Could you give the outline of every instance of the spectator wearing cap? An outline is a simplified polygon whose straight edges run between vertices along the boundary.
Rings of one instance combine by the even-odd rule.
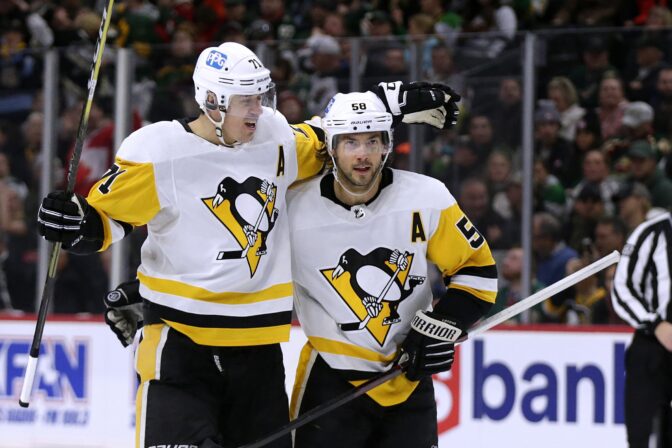
[[[601,132],[602,137],[605,141],[613,137],[617,137],[622,125],[622,120],[625,108],[628,102],[624,95],[622,80],[617,76],[612,74],[604,77],[599,85],[599,90],[598,105],[596,113],[600,122]]]
[[[622,173],[628,170],[628,163],[627,152],[632,142],[639,140],[646,140],[653,139],[653,131],[654,113],[653,109],[649,104],[639,101],[628,103],[624,108],[621,129],[617,135],[605,142],[603,146],[603,150],[609,157],[611,161],[611,165],[616,172]]]
[[[628,235],[639,225],[645,221],[665,212],[662,208],[653,208],[651,204],[651,195],[647,188],[641,183],[629,181],[623,184],[613,199],[618,205],[618,217],[625,223]]]
[[[605,37],[593,35],[581,42],[581,59],[583,63],[570,72],[569,77],[577,91],[580,105],[587,109],[592,109],[597,106],[598,100],[599,84],[605,73],[616,72],[616,68],[611,64],[609,58],[608,43]]]
[[[582,249],[582,241],[586,238],[594,239],[595,226],[600,219],[606,216],[605,207],[605,203],[602,197],[602,193],[599,185],[594,183],[585,183],[574,199],[573,203],[573,207],[567,219],[566,232],[566,240],[569,246],[578,251]]]
[[[575,138],[577,123],[586,115],[586,110],[578,104],[578,96],[575,87],[569,78],[563,77],[555,77],[548,83],[547,90],[548,98],[553,101],[560,115],[560,125],[559,135],[568,141],[573,142]]]
[[[567,203],[567,209],[569,213],[574,207],[574,203],[586,185],[591,184],[597,186],[605,209],[605,213],[610,216],[615,213],[615,205],[613,202],[613,196],[618,190],[620,185],[617,180],[610,176],[610,171],[608,162],[605,155],[602,151],[596,149],[588,151],[583,159],[582,168],[583,176],[581,180],[570,192]]]
[[[651,203],[653,207],[660,207],[668,210],[672,209],[672,181],[666,177],[662,170],[657,166],[658,156],[657,152],[650,142],[643,140],[639,140],[632,143],[628,151],[628,155],[630,159],[630,168],[631,180],[642,183],[649,191],[651,195]]]
[[[308,40],[310,56],[313,72],[310,78],[310,88],[307,101],[307,110],[310,115],[320,115],[331,98],[340,91],[346,91],[348,78],[341,64],[341,49],[336,39],[330,36],[324,35],[317,35]]]
[[[559,135],[560,127],[560,115],[552,101],[548,100],[541,100],[534,116],[535,128],[535,156],[544,161],[550,173],[554,175],[566,186],[569,180],[568,165],[571,153],[571,147],[570,143]]]
[[[599,120],[594,111],[587,111],[583,118],[578,121],[576,127],[576,133],[574,143],[576,150],[575,152],[581,154],[585,154],[588,150],[600,148],[602,144],[602,138]]]
[[[664,45],[662,40],[654,35],[646,34],[637,40],[635,47],[635,55],[636,65],[631,70],[626,78],[628,97],[632,100],[637,100],[649,102],[654,98],[658,74],[663,67],[667,66],[664,60]]]

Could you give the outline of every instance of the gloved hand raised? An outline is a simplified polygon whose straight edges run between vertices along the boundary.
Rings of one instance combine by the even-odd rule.
[[[450,370],[454,359],[454,342],[466,340],[467,334],[457,322],[429,311],[418,310],[411,323],[411,328],[401,347],[402,351],[401,362],[407,377],[413,381],[417,381],[424,376]]]
[[[393,116],[395,125],[400,122],[409,123],[419,123],[428,124],[439,129],[448,129],[456,124],[459,113],[458,103],[461,99],[460,95],[455,92],[447,85],[438,83],[416,82],[407,84],[398,81],[390,83],[381,82],[372,90],[382,101]]]
[[[115,289],[106,294],[104,301],[106,307],[105,316],[105,321],[118,338],[124,347],[132,344],[137,330],[142,327],[143,314],[142,311],[142,298],[139,293],[139,282],[136,278],[135,280],[122,283]]]
[[[49,241],[62,243],[64,248],[68,249],[76,244],[81,238],[81,227],[89,207],[86,199],[79,195],[73,194],[67,194],[63,191],[55,191],[50,193],[43,199],[38,212],[38,233]]]

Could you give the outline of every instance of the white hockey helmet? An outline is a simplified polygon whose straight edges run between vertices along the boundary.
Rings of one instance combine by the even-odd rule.
[[[275,88],[270,76],[270,71],[260,62],[255,53],[243,45],[233,42],[227,42],[215,47],[210,47],[203,50],[198,58],[193,75],[193,79],[195,87],[195,100],[202,110],[218,108],[225,113],[230,103],[231,97],[235,95],[262,95],[262,105],[275,109]],[[208,92],[213,92],[216,98],[208,97]],[[212,102],[216,99],[216,104]]]
[[[387,112],[385,107],[381,100],[372,92],[355,92],[346,94],[338,93],[332,98],[325,109],[324,116],[321,120],[321,127],[325,133],[328,152],[332,153],[337,144],[337,136],[345,134],[376,132],[382,132],[385,148],[384,153],[388,154],[392,146],[392,127],[393,119],[391,114]]]

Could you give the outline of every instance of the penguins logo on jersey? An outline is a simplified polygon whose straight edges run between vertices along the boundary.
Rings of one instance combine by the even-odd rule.
[[[220,182],[215,196],[202,198],[203,202],[218,220],[226,227],[238,244],[240,250],[223,250],[218,253],[216,260],[226,260],[245,259],[248,264],[251,278],[256,273],[261,257],[267,253],[266,241],[275,224],[278,214],[278,210],[275,206],[277,187],[271,181],[254,177],[250,177],[240,184],[232,178],[228,177]]]
[[[334,267],[319,270],[323,276],[354,314],[354,323],[340,325],[344,331],[348,325],[366,329],[382,347],[383,346],[391,326],[401,320],[398,311],[399,304],[413,292],[414,288],[424,282],[425,277],[410,275],[414,254],[380,247],[364,255],[352,248],[344,252],[339,258],[338,264]]]

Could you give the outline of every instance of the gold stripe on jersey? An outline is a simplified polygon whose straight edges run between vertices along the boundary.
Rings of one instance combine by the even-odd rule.
[[[289,340],[291,324],[287,324],[267,327],[241,328],[208,328],[193,326],[163,319],[165,323],[177,331],[187,336],[194,342],[200,345],[215,346],[241,346],[264,345],[285,342]]]
[[[322,353],[327,353],[357,358],[382,363],[390,363],[395,359],[396,353],[386,356],[376,351],[359,346],[340,341],[333,340],[325,338],[313,336],[309,336],[308,338],[315,349]]]
[[[367,395],[379,404],[386,407],[396,405],[405,402],[415,389],[420,382],[410,380],[403,374],[394,378],[367,392]],[[368,380],[357,380],[355,381],[348,381],[355,387],[364,383]]]
[[[497,291],[489,291],[477,289],[462,285],[454,284],[450,284],[449,289],[455,289],[463,291],[477,298],[485,301],[490,303],[494,303],[497,295]]]
[[[107,218],[137,226],[145,225],[160,211],[160,205],[156,188],[153,164],[149,163],[140,163],[124,160],[117,157],[114,164],[119,168],[116,172],[105,176],[92,186],[86,201],[100,213],[104,224],[105,234],[104,244],[100,251],[104,251],[111,243],[111,232]]]
[[[303,180],[314,176],[320,173],[323,169],[324,163],[316,158],[317,153],[324,145],[311,126],[305,123],[290,125],[294,131],[298,166],[298,172],[297,181]]]
[[[480,245],[476,244],[479,236],[475,231],[472,235],[465,234],[465,229],[461,230],[457,223],[464,222],[465,215],[456,203],[441,211],[438,226],[428,241],[427,252],[427,258],[438,266],[444,277],[454,276],[458,270],[468,267],[482,267],[491,266],[495,264],[487,242],[483,241]],[[496,295],[492,291],[469,288],[459,285],[449,285],[449,288],[456,288],[469,293],[479,299],[492,304]],[[467,220],[470,225],[469,231],[473,230],[473,225]]]
[[[410,381],[405,375],[401,375],[367,392],[367,395],[382,406],[393,406],[405,402],[415,389],[419,383],[414,381]],[[306,387],[307,380],[310,373],[316,352],[324,352],[319,348],[313,346],[315,339],[324,339],[311,337],[304,346],[301,352],[297,369],[295,383],[292,392],[290,407],[290,416],[295,419],[300,409],[300,399]],[[348,381],[356,387],[364,383],[369,380]],[[324,340],[329,343],[334,342],[344,345],[349,345],[334,341]],[[360,350],[366,350],[366,349],[356,346],[351,347]],[[378,353],[374,352],[377,356],[379,360],[383,356]],[[391,359],[395,359],[393,355]]]
[[[138,278],[142,284],[153,291],[216,304],[239,305],[251,304],[288,297],[293,295],[293,287],[291,282],[278,284],[259,291],[249,292],[215,292],[175,280],[163,279],[149,276],[137,271]]]
[[[157,354],[161,338],[161,333],[166,325],[160,324],[152,324],[144,326],[142,332],[143,338],[138,348],[136,369],[141,382],[148,381],[157,378],[156,366]]]
[[[310,342],[307,342],[301,350],[296,372],[295,381],[292,390],[290,405],[290,419],[297,419],[300,409],[302,398],[305,391],[308,378],[318,352],[311,346]]]

